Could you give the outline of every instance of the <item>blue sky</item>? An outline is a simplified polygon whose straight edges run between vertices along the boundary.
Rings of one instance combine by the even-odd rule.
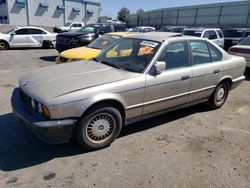
[[[207,1],[199,0],[101,0],[101,4],[102,8],[101,15],[104,16],[110,16],[114,18],[118,17],[117,16],[117,12],[124,6],[130,9],[132,13],[141,8],[145,10],[149,10],[161,8],[176,7],[202,4],[217,3],[224,2],[241,1],[239,0],[205,0]]]

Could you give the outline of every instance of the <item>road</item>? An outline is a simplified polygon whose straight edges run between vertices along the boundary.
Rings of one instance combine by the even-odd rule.
[[[41,142],[13,116],[11,112],[10,99],[13,89],[18,86],[18,77],[28,71],[47,66],[52,66],[57,52],[53,50],[44,50],[38,49],[0,51],[0,187],[18,187],[22,188],[33,187],[98,187],[103,188],[118,187],[122,188],[133,187],[168,187],[173,188],[177,187],[204,188],[209,187],[246,188],[250,187],[250,71],[246,72],[247,79],[236,89],[231,92],[227,102],[220,110],[211,111],[202,104],[173,112],[125,127],[119,138],[109,147],[100,151],[88,152],[82,149],[74,140],[68,144],[58,145],[48,145]]]

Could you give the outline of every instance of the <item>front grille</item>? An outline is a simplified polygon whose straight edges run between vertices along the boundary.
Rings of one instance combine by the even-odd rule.
[[[61,36],[57,36],[57,40],[56,38],[57,43],[64,44],[69,42],[70,40],[70,38],[66,38]]]
[[[31,97],[29,96],[21,90],[20,89],[20,93],[21,99],[25,106],[30,107],[28,108],[32,108],[31,101]]]

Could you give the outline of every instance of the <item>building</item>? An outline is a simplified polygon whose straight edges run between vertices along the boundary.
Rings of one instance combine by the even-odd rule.
[[[174,25],[197,26],[223,27],[221,28],[230,27],[249,27],[250,23],[250,1],[249,0],[245,1],[241,1],[221,3],[209,4],[202,5],[181,7],[171,8],[165,8],[154,10],[144,12],[140,14],[133,14],[129,16],[128,25],[132,27],[142,25],[147,25],[154,26],[158,28],[163,26]]]
[[[100,16],[100,0],[0,0],[0,23],[7,24],[17,25],[22,26],[30,25],[43,26],[49,26],[62,25],[68,22],[74,22],[74,21],[86,23],[96,23]]]

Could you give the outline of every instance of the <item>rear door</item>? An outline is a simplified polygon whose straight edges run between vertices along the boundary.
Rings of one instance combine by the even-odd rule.
[[[189,101],[193,101],[205,98],[210,96],[218,83],[222,75],[223,65],[221,52],[213,45],[208,42],[199,40],[192,40],[194,41],[190,41],[191,56],[192,62],[192,84],[190,92],[191,92],[189,99]]]
[[[146,83],[144,105],[143,113],[144,115],[148,114],[163,110],[180,105],[186,103],[191,85],[191,78],[192,70],[189,65],[189,59],[188,46],[187,42],[183,41],[184,42],[175,42],[167,45],[165,49],[162,52],[158,60],[159,61],[164,61],[166,64],[166,70],[159,75],[154,75],[148,74],[146,77]]]
[[[37,47],[41,47],[43,43],[44,37],[46,34],[46,32],[40,29],[30,29],[30,35],[32,42],[32,46]]]

